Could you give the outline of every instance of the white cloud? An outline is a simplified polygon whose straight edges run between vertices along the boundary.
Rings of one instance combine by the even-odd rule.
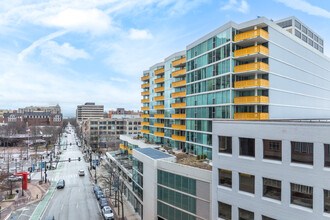
[[[153,35],[147,30],[141,30],[132,28],[130,29],[129,38],[135,40],[139,40],[152,39],[153,37]]]
[[[65,43],[61,45],[54,41],[49,41],[44,44],[40,46],[41,51],[41,55],[50,59],[58,63],[64,63],[66,58],[67,59],[74,60],[81,58],[82,59],[89,59],[90,55],[82,49],[77,49],[69,44],[70,43]]]
[[[305,0],[274,0],[276,1],[284,4],[288,7],[304,12],[308,14],[322,17],[329,18],[330,18],[330,12],[325,9],[319,7],[311,4]]]
[[[242,1],[236,0],[229,0],[229,2],[225,5],[222,7],[221,6],[221,10],[232,10],[237,11],[243,13],[247,13],[249,10],[249,6],[246,0],[240,0]]]
[[[128,82],[128,80],[121,77],[112,77],[111,76],[110,81],[121,82]]]

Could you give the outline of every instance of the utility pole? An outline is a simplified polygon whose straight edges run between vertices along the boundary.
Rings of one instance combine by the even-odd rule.
[[[43,181],[42,170],[43,163],[42,158],[42,154],[41,156],[41,163],[40,167],[41,171],[41,181]]]

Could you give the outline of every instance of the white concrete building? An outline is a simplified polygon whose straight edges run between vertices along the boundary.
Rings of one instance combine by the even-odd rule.
[[[79,105],[77,106],[76,115],[76,119],[78,123],[84,120],[91,119],[99,119],[104,117],[104,106],[102,105],[95,105],[95,103],[86,103],[83,105]]]
[[[276,219],[281,220],[306,219],[330,219],[330,123],[325,121],[299,121],[295,120],[251,121],[213,121],[213,151],[212,196],[212,219],[246,219],[265,220]]]

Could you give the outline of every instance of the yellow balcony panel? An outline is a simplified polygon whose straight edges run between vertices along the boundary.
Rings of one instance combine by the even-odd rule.
[[[240,72],[251,71],[256,70],[260,70],[269,71],[269,65],[265,63],[261,62],[255,62],[257,63],[252,63],[240,65],[234,67],[234,71],[235,73]]]
[[[150,76],[149,75],[141,77],[141,79],[142,81],[149,80]]]
[[[254,46],[238,50],[237,49],[234,53],[234,57],[237,57],[244,56],[252,54],[261,53],[268,55],[269,55],[269,50],[268,48],[261,45],[256,45],[258,46]]]
[[[186,57],[185,57],[172,61],[172,66],[174,67],[182,65],[185,65],[186,61]]]
[[[143,118],[149,118],[149,114],[144,114],[140,116]]]
[[[144,84],[143,85],[142,83],[141,88],[146,88],[150,86],[150,84],[148,83]]]
[[[120,148],[123,150],[127,150],[128,148],[128,146],[124,146],[123,144],[120,144]]]
[[[164,105],[156,105],[155,104],[154,109],[164,109]]]
[[[156,101],[159,101],[164,100],[164,96],[157,96],[153,99]]]
[[[262,120],[269,119],[269,113],[234,113],[234,119],[241,120]]]
[[[160,73],[164,73],[165,69],[163,68],[159,69],[154,71],[155,75],[162,74]]]
[[[157,118],[164,118],[164,114],[155,114],[154,117]]]
[[[141,129],[141,133],[147,133],[148,135],[149,131],[150,130],[143,129]]]
[[[145,92],[141,92],[141,94],[142,96],[147,95],[151,94],[150,93],[149,91],[143,91]]]
[[[186,137],[185,136],[173,135],[172,134],[172,139],[182,141],[186,141]]]
[[[172,124],[172,128],[175,129],[186,130],[186,125],[180,125]]]
[[[172,103],[172,108],[185,108],[186,107],[186,103],[184,102],[180,103]]]
[[[132,155],[133,153],[134,152],[130,149],[128,149],[128,153]]]
[[[154,135],[158,136],[162,136],[163,138],[164,134],[163,132],[154,132]]]
[[[165,78],[163,77],[156,79],[155,80],[156,85],[157,83],[161,83],[164,82]]]
[[[236,81],[234,85],[234,88],[239,88],[252,87],[261,86],[265,87],[269,87],[269,81],[264,79],[252,79],[252,80]]]
[[[164,91],[164,86],[159,87],[155,88],[154,92],[155,91],[156,92],[160,92]]]
[[[149,99],[143,99],[142,98],[141,103],[148,103],[149,101]]]
[[[180,76],[186,73],[186,68],[178,70],[177,70],[173,72],[172,73],[172,77],[175,77]]]
[[[266,31],[262,29],[255,29],[257,30],[253,30],[239,34],[238,34],[234,36],[234,41],[236,42],[251,38],[257,37],[260,36],[266,39],[269,39],[269,33]]]
[[[172,93],[172,98],[181,97],[187,96],[186,95],[186,91],[182,91],[178,92]]]
[[[141,107],[141,110],[144,111],[149,110],[151,108],[147,106],[148,107]]]
[[[186,84],[186,80],[180,80],[182,81],[173,82],[172,85],[173,89],[174,87],[185,86]]]
[[[149,122],[141,122],[141,125],[148,126],[149,126]]]
[[[172,118],[186,118],[186,114],[172,114]]]
[[[154,126],[157,127],[164,127],[164,123],[154,123]]]
[[[265,96],[247,96],[245,97],[235,97],[234,99],[234,103],[237,104],[254,103],[269,103],[269,97]]]

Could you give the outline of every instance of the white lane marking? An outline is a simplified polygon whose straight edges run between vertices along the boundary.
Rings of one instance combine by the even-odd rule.
[[[64,204],[62,204],[61,209],[62,210],[64,206]]]
[[[76,206],[77,210],[79,206],[77,202]]]

